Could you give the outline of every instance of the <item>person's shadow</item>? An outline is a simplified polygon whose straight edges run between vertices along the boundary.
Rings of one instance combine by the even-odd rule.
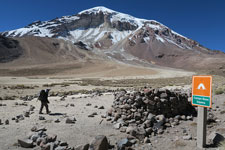
[[[66,113],[49,113],[50,116],[59,116],[66,115]]]

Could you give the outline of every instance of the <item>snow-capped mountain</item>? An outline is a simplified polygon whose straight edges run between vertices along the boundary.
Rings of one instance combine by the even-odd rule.
[[[33,36],[55,38],[62,39],[66,41],[70,41],[79,47],[88,50],[92,50],[97,54],[106,56],[111,59],[124,62],[148,62],[146,63],[183,68],[186,64],[182,62],[191,56],[202,55],[214,55],[214,52],[202,46],[197,42],[181,35],[172,30],[168,27],[154,20],[149,20],[136,18],[127,14],[122,13],[103,7],[95,7],[84,11],[83,11],[75,15],[65,16],[48,21],[36,21],[23,28],[18,29],[1,33],[3,35],[9,37],[16,37]]]
[[[81,41],[91,46],[97,45],[101,47],[99,42],[104,38],[109,38],[112,45],[119,42],[128,37],[132,39],[136,31],[149,29],[154,31],[154,35],[157,40],[163,43],[167,42],[175,45],[178,47],[185,49],[192,49],[193,46],[199,46],[199,44],[169,29],[169,28],[158,22],[153,20],[148,20],[136,18],[132,16],[114,11],[110,9],[103,7],[95,7],[81,12],[76,15],[69,16],[65,16],[48,21],[36,21],[23,28],[18,29],[6,32],[2,34],[8,37],[20,37],[29,35],[43,37],[48,37],[59,38],[76,42]],[[146,43],[149,39],[150,35],[145,35],[144,40]]]

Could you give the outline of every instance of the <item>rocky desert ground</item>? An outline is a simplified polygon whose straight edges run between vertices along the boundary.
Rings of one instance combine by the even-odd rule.
[[[90,78],[77,78],[62,76],[46,76],[24,77],[0,77],[0,86],[0,148],[1,150],[52,149],[58,150],[69,149],[83,150],[88,149],[131,149],[144,150],[155,149],[159,150],[168,149],[184,150],[197,149],[196,145],[197,121],[196,112],[197,108],[190,105],[191,85],[191,75],[183,77],[173,77],[155,78],[153,74],[153,77],[145,78],[142,76],[135,78]],[[207,149],[218,149],[219,145],[218,143],[225,135],[225,102],[224,95],[225,81],[223,76],[213,76],[213,102],[212,109],[208,109],[207,138]],[[49,96],[51,114],[45,114],[45,109],[43,110],[44,114],[39,114],[40,102],[37,98],[38,91],[48,88],[51,89]],[[167,105],[170,99],[171,104]]]

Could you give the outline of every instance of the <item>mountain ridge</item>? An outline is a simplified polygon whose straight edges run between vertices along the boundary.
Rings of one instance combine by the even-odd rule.
[[[168,27],[154,20],[149,20],[137,18],[127,14],[122,13],[103,7],[96,7],[79,12],[74,15],[59,17],[61,18],[56,18],[49,21],[36,21],[26,26],[26,27],[1,33],[3,36],[15,38],[21,38],[29,36],[36,36],[42,38],[46,37],[49,38],[58,39],[71,42],[76,47],[90,52],[99,57],[106,58],[106,59],[120,63],[143,66],[163,66],[167,67],[191,70],[219,68],[225,64],[224,57],[225,59],[225,54],[221,52],[211,50],[203,46],[199,43],[180,34],[172,30]]]

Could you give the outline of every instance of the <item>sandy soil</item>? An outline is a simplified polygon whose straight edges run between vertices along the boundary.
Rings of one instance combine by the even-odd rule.
[[[17,99],[13,101],[7,100],[0,101],[3,104],[8,105],[0,107],[0,118],[3,122],[8,118],[10,121],[9,125],[0,125],[0,144],[1,150],[5,150],[9,149],[12,150],[16,149],[23,150],[21,147],[13,146],[17,141],[17,139],[26,137],[30,134],[30,130],[33,126],[46,127],[48,134],[57,134],[59,140],[68,142],[70,146],[76,146],[82,144],[89,143],[97,135],[106,135],[111,143],[113,144],[120,139],[126,137],[126,135],[114,129],[112,124],[104,120],[102,121],[101,115],[106,113],[104,112],[111,107],[113,101],[113,97],[112,93],[107,93],[103,96],[79,95],[66,96],[65,101],[60,100],[60,97],[50,97],[50,110],[54,113],[62,113],[67,115],[59,115],[53,116],[44,114],[45,120],[39,120],[39,112],[40,102],[35,99],[26,102],[29,106],[15,105],[15,102],[24,103],[24,101]],[[183,150],[196,149],[196,117],[193,121],[182,121],[181,124],[173,128],[166,129],[165,134],[154,136],[150,138],[152,144],[155,149],[174,149],[178,150],[185,149]],[[215,124],[208,126],[208,136],[213,131],[219,130],[224,132],[220,134],[225,134],[225,127],[224,129],[225,121],[224,115],[220,112],[225,110],[225,105],[224,94],[222,95],[214,95],[213,98],[214,102],[212,111],[219,121]],[[35,107],[34,113],[29,117],[17,123],[11,119],[21,114],[25,111],[28,110],[30,105],[36,106]],[[183,140],[183,130],[186,129],[192,136],[193,140]],[[67,117],[75,117],[77,121],[75,124],[66,124],[65,121]],[[88,115],[96,111],[99,114],[93,118],[89,118]],[[47,81],[40,79],[38,83],[43,83],[51,81],[51,78]],[[93,107],[96,106],[103,106],[106,108],[101,110]],[[53,122],[58,119],[62,122],[58,123]],[[86,106],[87,103],[91,103],[91,106]],[[186,91],[190,85],[185,86]],[[74,107],[69,105],[74,103]],[[58,79],[62,81],[66,79]],[[89,87],[90,89],[94,87]]]

